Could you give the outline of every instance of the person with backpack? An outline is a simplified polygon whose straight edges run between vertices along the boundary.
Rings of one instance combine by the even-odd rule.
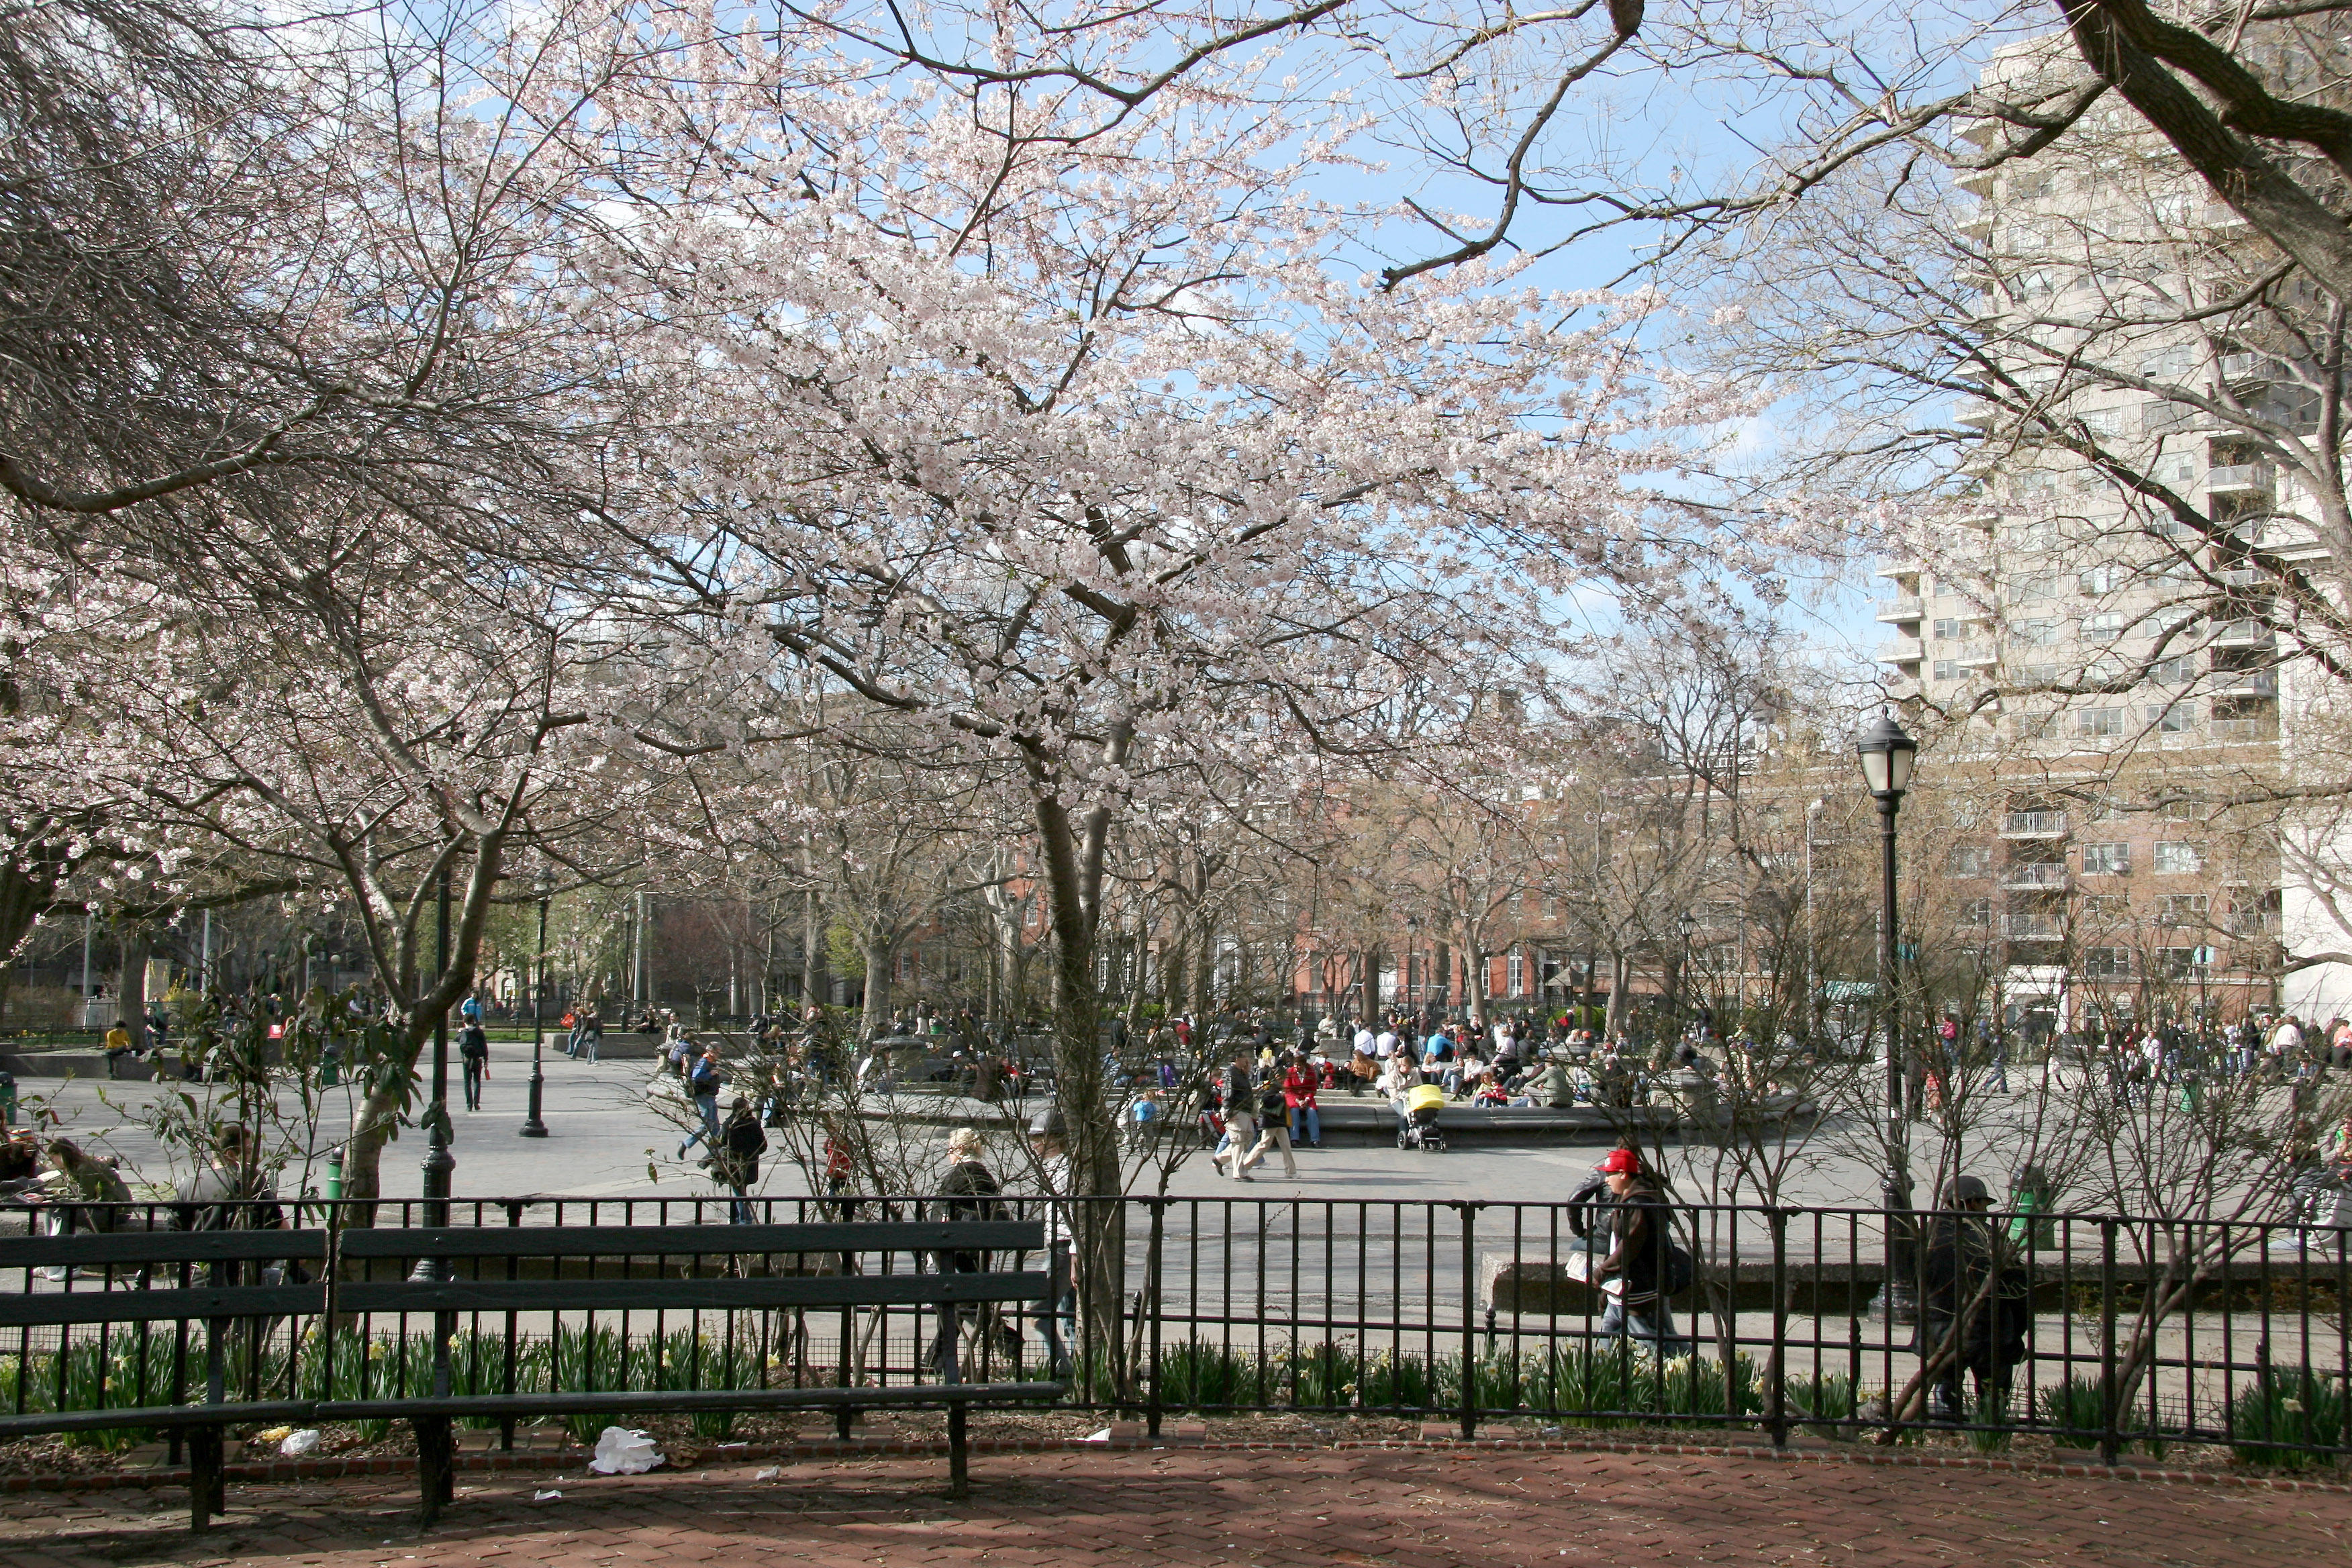
[[[1224,1125],[1223,1136],[1213,1156],[1213,1164],[1223,1173],[1223,1162],[1230,1156],[1232,1176],[1237,1181],[1251,1181],[1244,1160],[1257,1131],[1255,1111],[1257,1103],[1245,1051],[1237,1048],[1223,1079],[1222,1113]]]
[[[721,1149],[721,1131],[717,1113],[717,1100],[723,1085],[718,1045],[712,1044],[695,1059],[688,1072],[687,1087],[702,1125],[681,1142],[677,1156],[682,1160],[696,1142],[703,1142],[715,1154]]]
[[[1971,1175],[1959,1175],[1944,1190],[1925,1239],[1922,1255],[1922,1295],[1914,1349],[1927,1361],[1943,1358],[1936,1377],[1930,1420],[1956,1424],[1963,1418],[1962,1373],[1974,1375],[1981,1420],[1998,1420],[1995,1411],[2007,1395],[2012,1369],[2024,1361],[2032,1317],[2031,1279],[1984,1216],[1993,1205],[1985,1182]]]
[[[1246,1155],[1239,1153],[1239,1142],[1235,1143],[1235,1173],[1245,1175],[1248,1167],[1264,1162],[1269,1151],[1279,1149],[1285,1160],[1286,1177],[1295,1180],[1298,1173],[1287,1121],[1287,1107],[1283,1079],[1269,1071],[1262,1077],[1256,1105],[1260,1131],[1256,1143]]]
[[[998,1222],[1007,1217],[1001,1184],[982,1158],[982,1139],[977,1129],[962,1126],[950,1134],[948,1145],[948,1170],[940,1184],[945,1219],[951,1223]],[[937,1328],[928,1362],[941,1379],[953,1382],[960,1375],[956,1353],[961,1326],[982,1321],[982,1303],[962,1303],[939,1309]],[[939,1273],[984,1273],[992,1255],[984,1250],[941,1250],[934,1256]],[[1017,1331],[1000,1325],[999,1335],[1007,1363],[1017,1363],[1022,1342]]]
[[[1676,1249],[1671,1240],[1671,1208],[1634,1150],[1619,1147],[1604,1159],[1600,1169],[1610,1195],[1603,1232],[1610,1250],[1593,1268],[1591,1275],[1610,1299],[1599,1326],[1602,1336],[1628,1338],[1649,1348],[1661,1363],[1693,1353],[1690,1344],[1675,1334],[1666,1298],[1672,1294]]]
[[[748,1191],[760,1181],[759,1157],[767,1152],[769,1143],[747,1097],[735,1097],[717,1149],[714,1176],[735,1194],[730,1207],[730,1224],[752,1224],[756,1215]]]
[[[468,1019],[461,1029],[458,1041],[463,1074],[463,1085],[467,1108],[470,1112],[481,1110],[482,1086],[488,1076],[488,1051],[486,1032],[478,1019]]]

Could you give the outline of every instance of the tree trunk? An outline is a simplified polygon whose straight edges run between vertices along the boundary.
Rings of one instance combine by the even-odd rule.
[[[861,1039],[869,1042],[882,1037],[887,1028],[893,980],[892,968],[896,944],[885,939],[870,938],[863,943],[865,962],[865,989]]]
[[[13,856],[0,855],[0,959],[14,954],[42,912],[55,899],[56,882],[54,875],[47,874],[53,863],[39,853],[38,846],[26,848],[24,856],[37,869],[29,875],[20,868]],[[0,962],[0,1005],[4,1005],[14,964]]]
[[[1360,980],[1362,1003],[1360,1022],[1369,1026],[1380,1017],[1379,988],[1381,957],[1380,950],[1375,947],[1366,949],[1363,954]]]
[[[822,991],[824,975],[818,900],[814,892],[811,891],[803,896],[803,989],[804,1004],[824,1002]]]
[[[1106,1100],[1095,963],[1096,918],[1094,862],[1057,796],[1041,792],[1036,805],[1055,963],[1055,1110],[1060,1113],[1069,1160],[1070,1197],[1115,1200],[1121,1189],[1118,1134]],[[1072,1204],[1073,1259],[1079,1320],[1077,1375],[1094,1398],[1127,1386],[1120,1321],[1124,1301],[1124,1223],[1118,1201]],[[1088,825],[1097,836],[1104,826],[1098,819]]]
[[[1608,997],[1602,1028],[1603,1041],[1615,1039],[1623,1023],[1623,1001],[1630,967],[1623,952],[1612,952],[1610,955],[1612,973],[1612,985]]]
[[[120,941],[120,967],[117,984],[117,1016],[119,1023],[127,1030],[134,1046],[143,1048],[145,1044],[146,973],[154,942],[152,930],[142,922],[133,922],[124,927]]]
[[[372,1227],[382,1190],[380,1167],[383,1152],[396,1129],[401,1090],[397,1085],[373,1089],[362,1099],[345,1150],[343,1193],[357,1207],[347,1211],[343,1224],[350,1228]],[[412,1043],[407,1053],[413,1062],[422,1047],[422,1037]]]

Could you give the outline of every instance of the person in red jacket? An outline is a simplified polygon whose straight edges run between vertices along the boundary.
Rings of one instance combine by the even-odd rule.
[[[1319,1113],[1316,1099],[1320,1075],[1303,1055],[1293,1054],[1282,1082],[1292,1142],[1297,1144],[1303,1138],[1308,1147],[1320,1148]]]

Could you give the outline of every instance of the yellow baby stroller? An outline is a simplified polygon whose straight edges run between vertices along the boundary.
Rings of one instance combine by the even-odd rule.
[[[1444,1152],[1447,1145],[1437,1121],[1448,1098],[1442,1087],[1425,1084],[1412,1089],[1405,1095],[1396,1145],[1401,1149],[1417,1149],[1428,1152]]]

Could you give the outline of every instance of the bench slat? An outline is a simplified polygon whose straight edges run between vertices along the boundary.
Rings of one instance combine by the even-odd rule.
[[[0,1415],[0,1440],[47,1433],[154,1426],[183,1427],[219,1425],[295,1425],[435,1415],[549,1415],[679,1411],[719,1409],[869,1407],[974,1403],[1034,1402],[1060,1398],[1068,1385],[1055,1381],[698,1391],[622,1391],[536,1394],[425,1396],[412,1400],[267,1401]]]
[[[289,1286],[58,1291],[0,1296],[0,1326],[10,1327],[283,1316],[314,1314],[325,1309],[325,1289],[320,1283]]]
[[[341,1254],[348,1258],[488,1258],[587,1255],[689,1256],[694,1255],[907,1251],[1044,1250],[1044,1223],[1033,1221],[944,1221],[784,1225],[589,1226],[411,1227],[347,1230],[341,1236]]]
[[[793,1307],[1037,1300],[1045,1295],[1050,1276],[1040,1271],[731,1278],[567,1279],[561,1282],[489,1279],[420,1283],[400,1280],[345,1282],[338,1290],[338,1309],[347,1312],[563,1311],[592,1310],[725,1310]]]
[[[1067,1390],[1066,1383],[1028,1383],[892,1384],[878,1386],[820,1386],[786,1389],[648,1391],[433,1396],[404,1400],[322,1402],[314,1413],[319,1419],[336,1421],[444,1415],[453,1416],[515,1415],[686,1411],[717,1409],[869,1407],[981,1401],[992,1403],[1055,1399]]]
[[[321,1259],[325,1255],[325,1233],[318,1230],[267,1229],[245,1231],[158,1231],[0,1237],[0,1269],[65,1265],[135,1265],[238,1260]]]

